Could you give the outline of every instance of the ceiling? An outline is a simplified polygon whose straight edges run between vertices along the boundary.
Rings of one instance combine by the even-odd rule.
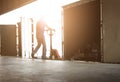
[[[8,12],[15,9],[25,5],[34,1],[37,1],[35,0],[0,0],[0,15]]]

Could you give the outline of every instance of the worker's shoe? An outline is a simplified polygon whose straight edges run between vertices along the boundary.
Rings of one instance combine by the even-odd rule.
[[[32,57],[32,59],[37,59],[37,57]]]
[[[37,57],[34,57],[34,54],[32,52],[31,56],[33,59],[37,59]]]

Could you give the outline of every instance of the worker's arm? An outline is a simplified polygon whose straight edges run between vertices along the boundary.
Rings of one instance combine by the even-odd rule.
[[[51,29],[46,23],[45,27],[45,31],[47,31]]]

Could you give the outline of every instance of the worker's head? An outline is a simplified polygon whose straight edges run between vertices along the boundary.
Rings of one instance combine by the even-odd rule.
[[[45,16],[40,16],[39,20],[42,21],[46,22],[45,21]]]

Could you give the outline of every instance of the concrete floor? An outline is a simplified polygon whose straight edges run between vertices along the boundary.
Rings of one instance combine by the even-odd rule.
[[[72,61],[59,61],[51,60],[31,59],[25,59],[14,57],[5,57],[1,56],[0,59],[0,82],[120,82],[120,64],[108,64],[88,62]]]

